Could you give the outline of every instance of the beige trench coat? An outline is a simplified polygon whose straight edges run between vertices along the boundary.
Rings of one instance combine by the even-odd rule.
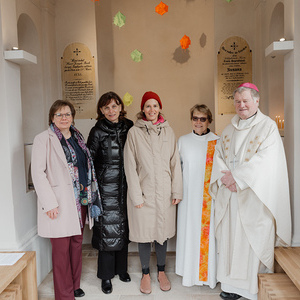
[[[38,234],[43,237],[52,238],[66,237],[81,234],[81,230],[72,181],[64,152],[60,142],[55,133],[50,128],[36,136],[33,143],[31,168],[33,181],[38,200]],[[58,218],[52,220],[47,216],[46,212],[57,207],[59,210]],[[89,223],[90,229],[93,225],[93,219],[89,217]]]
[[[172,204],[172,199],[182,199],[182,177],[180,159],[174,133],[166,120],[163,124],[153,125],[150,121],[138,120],[134,126],[129,130],[124,151],[124,161],[125,171],[128,187],[127,201],[128,207],[129,231],[129,238],[131,241],[143,243],[156,241],[161,244],[168,239],[175,235],[176,213],[176,206]],[[134,207],[143,203],[143,208]]]

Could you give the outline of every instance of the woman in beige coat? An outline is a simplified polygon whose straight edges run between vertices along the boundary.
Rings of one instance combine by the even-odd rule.
[[[156,93],[149,91],[144,94],[141,103],[141,111],[138,115],[138,119],[134,126],[130,129],[127,138],[124,151],[124,164],[128,187],[128,198],[127,198],[129,226],[129,239],[138,243],[140,258],[142,266],[142,276],[140,288],[141,292],[147,294],[151,293],[151,283],[149,265],[151,250],[151,242],[155,242],[158,271],[158,280],[160,284],[160,288],[164,291],[170,290],[171,286],[169,281],[164,271],[167,245],[167,240],[175,235],[176,204],[178,204],[182,198],[182,180],[180,160],[177,148],[174,132],[167,122],[160,113],[162,106],[160,98]]]
[[[50,239],[52,246],[52,259],[55,300],[73,300],[77,297],[81,297],[85,294],[80,287],[80,280],[82,265],[82,237],[85,219],[89,219],[90,229],[93,225],[93,219],[101,215],[102,210],[96,176],[94,171],[92,159],[81,134],[73,125],[75,110],[71,103],[63,100],[56,100],[49,110],[49,129],[36,136],[34,140],[32,152],[32,177],[38,200],[38,235]]]

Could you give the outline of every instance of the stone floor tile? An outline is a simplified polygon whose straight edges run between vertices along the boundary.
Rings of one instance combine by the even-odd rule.
[[[182,286],[182,278],[174,273],[175,271],[175,253],[168,253],[166,261],[166,272],[171,284],[171,290],[167,292],[161,291],[159,287],[159,283],[157,279],[157,271],[155,254],[152,254],[150,260],[150,273],[152,285],[152,293],[149,295],[142,294],[140,291],[141,269],[138,253],[129,253],[128,260],[128,270],[131,277],[131,282],[127,283],[120,281],[118,276],[112,279],[113,291],[111,294],[107,295],[102,292],[101,287],[101,280],[97,276],[97,256],[98,252],[89,247],[85,247],[83,250],[83,268],[81,282],[81,288],[85,291],[86,295],[82,300],[94,300],[98,299],[121,300],[139,300],[137,299],[158,300],[212,300],[216,299],[220,300],[219,294],[221,291],[219,284],[215,289],[211,289],[207,286],[200,286],[186,287]],[[54,300],[53,280],[52,272],[50,272],[38,288],[39,296],[39,300]]]

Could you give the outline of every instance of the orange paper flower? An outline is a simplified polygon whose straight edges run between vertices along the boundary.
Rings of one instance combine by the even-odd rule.
[[[162,15],[167,12],[168,12],[168,5],[164,4],[166,3],[160,2],[160,4],[156,6],[155,10],[158,14]]]
[[[184,35],[180,41],[181,47],[182,49],[186,49],[190,47],[189,46],[191,43],[191,41],[189,37],[185,35]]]

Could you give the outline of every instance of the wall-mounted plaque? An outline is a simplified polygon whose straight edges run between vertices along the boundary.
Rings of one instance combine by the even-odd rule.
[[[252,52],[249,47],[248,43],[242,38],[237,36],[226,39],[221,45],[218,54],[217,58],[218,64],[218,114],[234,114],[235,110],[233,102],[233,92],[241,83],[248,82],[252,82]]]
[[[80,119],[95,118],[96,112],[95,83],[95,74],[94,59],[88,47],[81,43],[72,43],[67,46],[64,51],[61,60],[62,83],[63,99],[71,102],[74,106],[76,110],[76,118]]]

